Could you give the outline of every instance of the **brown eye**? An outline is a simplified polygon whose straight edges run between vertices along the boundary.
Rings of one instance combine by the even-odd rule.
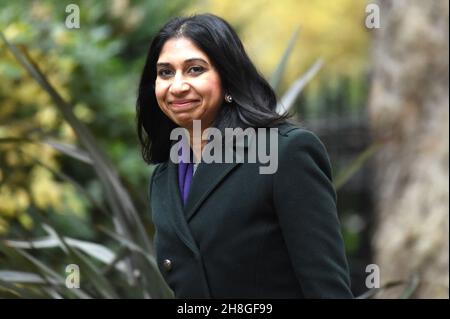
[[[191,73],[198,74],[202,73],[205,69],[201,66],[193,66],[189,68],[188,72]]]
[[[172,71],[168,69],[160,69],[158,72],[158,76],[165,78],[163,77],[169,77],[172,73]]]

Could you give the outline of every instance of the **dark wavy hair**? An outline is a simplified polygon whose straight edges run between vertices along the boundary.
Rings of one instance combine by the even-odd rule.
[[[140,81],[136,106],[137,118],[137,130],[144,160],[148,163],[160,163],[168,160],[171,143],[170,138],[170,131],[178,126],[160,110],[155,95],[154,86],[157,75],[156,64],[162,48],[166,41],[173,38],[188,38],[209,57],[219,74],[224,92],[231,94],[233,102],[225,107],[221,107],[213,125],[223,132],[224,128],[271,127],[284,123],[289,115],[280,115],[275,111],[277,102],[275,93],[265,79],[260,75],[248,56],[238,36],[231,26],[221,18],[211,14],[200,14],[187,17],[176,17],[167,22],[153,39],[150,46],[145,65]]]

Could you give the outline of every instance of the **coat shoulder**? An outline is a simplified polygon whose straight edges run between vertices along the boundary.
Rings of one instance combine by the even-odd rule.
[[[292,145],[294,144],[300,146],[314,146],[326,152],[325,146],[318,136],[313,132],[307,129],[302,128],[295,124],[287,122],[277,127],[278,129],[278,133],[280,136],[280,146],[287,145]]]
[[[278,128],[279,138],[279,161],[281,166],[288,167],[295,167],[299,165],[299,163],[305,163],[309,161],[313,161],[315,166],[319,168],[332,180],[332,176],[331,161],[327,150],[324,144],[314,132],[290,123],[288,123]]]

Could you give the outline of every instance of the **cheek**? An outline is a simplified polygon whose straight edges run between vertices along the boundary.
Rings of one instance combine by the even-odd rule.
[[[164,100],[166,90],[163,86],[156,84],[155,87],[155,94],[158,104],[162,105],[162,104]]]
[[[222,89],[220,79],[211,78],[201,83],[203,84],[199,86],[203,88],[202,89],[204,96],[208,98],[209,102],[212,102],[217,103],[220,99],[221,101],[222,93]]]
[[[223,94],[221,85],[220,81],[217,81],[211,85],[213,86],[212,93],[212,100],[217,106],[218,107],[222,104]]]

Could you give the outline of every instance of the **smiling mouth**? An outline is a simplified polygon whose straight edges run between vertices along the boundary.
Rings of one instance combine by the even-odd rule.
[[[174,101],[169,103],[172,107],[173,109],[178,110],[183,110],[191,108],[196,105],[199,101],[200,100],[184,100],[182,101]]]

